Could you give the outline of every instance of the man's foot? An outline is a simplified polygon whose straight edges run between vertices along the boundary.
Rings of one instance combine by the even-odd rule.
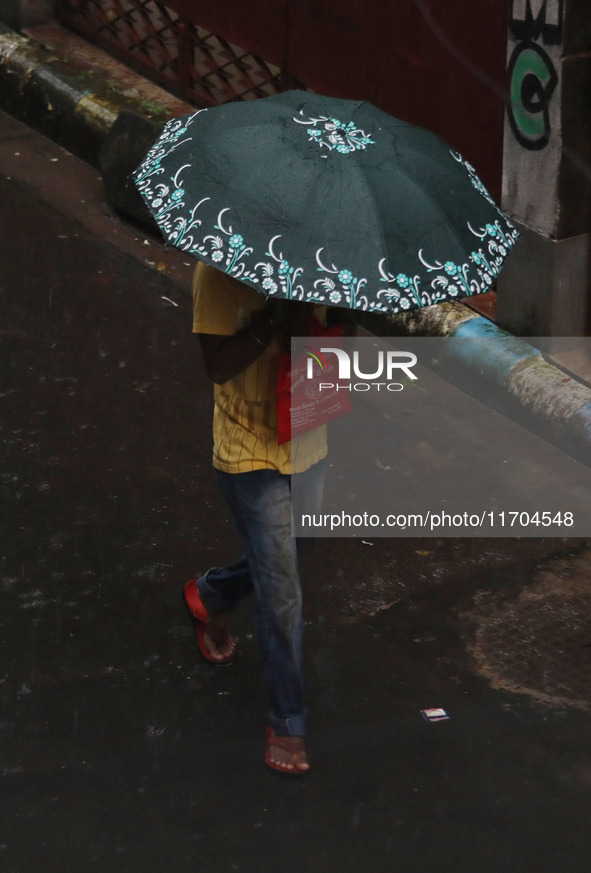
[[[230,634],[229,621],[229,613],[209,610],[208,615],[208,623],[202,626],[203,634],[203,640],[200,648],[205,647],[207,654],[202,651],[207,660],[217,664],[225,664],[233,661],[238,652],[237,645],[237,639]],[[197,635],[199,640],[199,628],[196,628]]]
[[[308,772],[310,768],[305,745],[305,741],[303,737],[276,735],[272,727],[268,727],[266,736],[265,764],[274,771],[289,775],[302,775]]]
[[[233,661],[238,652],[237,641],[230,633],[229,620],[229,613],[215,610],[207,610],[202,601],[195,580],[191,580],[185,585],[184,597],[194,621],[199,648],[202,655],[208,662],[217,665],[223,665]]]

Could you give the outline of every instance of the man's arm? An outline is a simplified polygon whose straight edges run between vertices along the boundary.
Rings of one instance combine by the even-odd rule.
[[[254,314],[250,323],[236,334],[227,336],[198,333],[200,341],[207,375],[215,383],[222,384],[247,369],[261,354],[274,338],[285,331],[288,321],[289,304],[284,301],[270,301],[265,307]]]
[[[282,335],[288,351],[290,336],[306,336],[305,319],[313,309],[313,304],[298,301],[270,300],[262,310],[255,312],[249,325],[231,336],[198,333],[201,344],[207,375],[215,383],[222,384],[245,370],[260,356],[263,351],[277,336]],[[341,327],[344,336],[355,336],[356,327],[352,317],[342,311],[333,314],[333,321]]]

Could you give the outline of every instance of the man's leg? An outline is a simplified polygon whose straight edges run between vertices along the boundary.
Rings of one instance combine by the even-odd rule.
[[[207,608],[217,611],[230,612],[235,610],[243,598],[252,592],[253,588],[248,561],[245,555],[225,567],[212,567],[198,579],[196,583],[201,597]]]
[[[212,568],[197,579],[193,579],[186,584],[184,594],[185,600],[195,622],[198,642],[201,653],[209,661],[216,664],[226,664],[234,659],[237,653],[237,640],[230,633],[230,613],[238,606],[241,599],[252,590],[252,585],[247,560],[242,558],[227,567],[221,568]]]
[[[301,591],[298,571],[296,545],[291,529],[291,507],[290,478],[271,469],[239,474],[218,474],[221,487],[232,510],[248,563],[255,594],[255,614],[258,643],[264,677],[269,691],[271,704],[270,724],[276,735],[286,737],[304,737],[306,730],[306,715],[303,700],[302,633],[303,628]]]
[[[321,460],[304,472],[291,475],[291,491],[293,530],[296,537],[299,564],[300,568],[305,567],[311,557],[317,540],[311,534],[311,529],[302,525],[302,517],[308,514],[313,516],[321,511],[323,498],[326,467],[325,461]]]

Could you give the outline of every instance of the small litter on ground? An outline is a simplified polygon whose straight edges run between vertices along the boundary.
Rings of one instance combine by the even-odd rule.
[[[432,708],[430,709],[425,709],[420,711],[422,716],[426,721],[431,722],[435,722],[449,719],[449,717],[444,709],[440,708]]]

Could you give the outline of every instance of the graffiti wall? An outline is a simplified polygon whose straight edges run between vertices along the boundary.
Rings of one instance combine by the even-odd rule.
[[[512,0],[507,55],[509,92],[505,130],[503,178],[503,203],[513,216],[531,228],[549,237],[556,237],[558,178],[562,151],[561,130],[561,71],[563,32],[564,0]]]
[[[504,130],[503,183],[503,206],[525,227],[521,240],[498,283],[497,319],[502,326],[513,332],[560,336],[577,336],[589,329],[590,295],[589,281],[591,206],[591,3],[587,0],[511,0],[507,47],[507,79],[509,95]]]
[[[562,38],[562,0],[514,0],[510,28],[510,32],[515,44],[510,55],[508,65],[508,79],[510,87],[509,121],[513,133],[520,145],[529,150],[537,150],[545,148],[549,144],[551,131],[550,106],[558,81],[558,76],[553,57],[555,47],[560,46]]]

